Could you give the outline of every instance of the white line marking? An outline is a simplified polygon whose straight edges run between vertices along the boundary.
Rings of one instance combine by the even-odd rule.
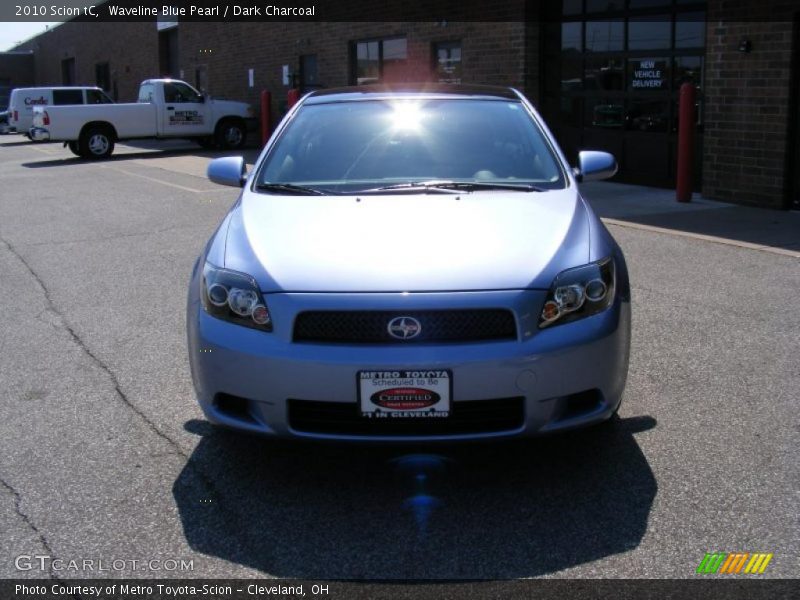
[[[30,146],[28,148],[49,156],[55,155],[57,152],[54,151],[50,151],[43,148],[37,147],[32,141]]]
[[[222,191],[223,188],[199,189],[192,188],[169,182],[159,179],[136,173],[110,165],[102,165],[104,169],[107,168],[132,176],[137,177],[189,192],[196,193],[204,193]]]

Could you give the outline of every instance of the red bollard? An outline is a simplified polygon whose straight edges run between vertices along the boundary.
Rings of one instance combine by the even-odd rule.
[[[300,90],[297,88],[292,88],[288,90],[287,97],[287,110],[292,108],[300,99]]]
[[[262,90],[261,95],[261,133],[262,147],[265,146],[270,136],[271,122],[271,93],[266,90]]]
[[[692,197],[693,179],[693,161],[695,118],[695,86],[690,83],[683,83],[680,88],[679,111],[679,123],[678,136],[676,196],[677,202],[690,202]]]

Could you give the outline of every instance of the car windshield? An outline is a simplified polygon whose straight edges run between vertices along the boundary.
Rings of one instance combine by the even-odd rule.
[[[477,191],[495,188],[524,191],[562,188],[565,184],[561,169],[543,134],[522,103],[513,100],[473,99],[401,99],[391,100],[366,100],[303,105],[270,151],[256,179],[255,188],[271,193],[290,193],[287,186],[294,186],[296,194],[306,191],[340,193],[395,191],[424,189]]]

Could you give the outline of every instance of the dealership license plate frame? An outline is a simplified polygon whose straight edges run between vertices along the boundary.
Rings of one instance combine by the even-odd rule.
[[[433,419],[447,419],[452,416],[453,406],[452,396],[453,378],[451,369],[373,369],[357,371],[356,376],[357,400],[357,411],[363,419],[376,421],[401,419],[405,420],[418,419],[428,420]],[[379,390],[379,386],[371,385],[370,382],[394,379],[407,380],[403,384],[393,386],[389,389],[411,387],[418,389],[432,391],[441,397],[433,406],[411,409],[403,409],[382,408],[370,401],[372,394]],[[432,377],[425,376],[421,377],[413,376],[421,373],[429,374],[434,373],[439,374]],[[380,374],[380,377],[361,377],[370,374]],[[431,384],[430,380],[438,380]],[[408,380],[415,380],[408,384]]]

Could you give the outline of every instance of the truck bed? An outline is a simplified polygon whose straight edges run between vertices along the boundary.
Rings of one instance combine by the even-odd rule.
[[[34,127],[44,127],[49,131],[51,141],[77,141],[81,131],[86,124],[92,122],[104,122],[113,125],[119,139],[157,136],[158,127],[156,122],[158,111],[156,104],[146,103],[124,103],[120,104],[57,106],[38,107],[34,109]],[[43,125],[43,111],[48,113],[50,121],[49,125]]]

